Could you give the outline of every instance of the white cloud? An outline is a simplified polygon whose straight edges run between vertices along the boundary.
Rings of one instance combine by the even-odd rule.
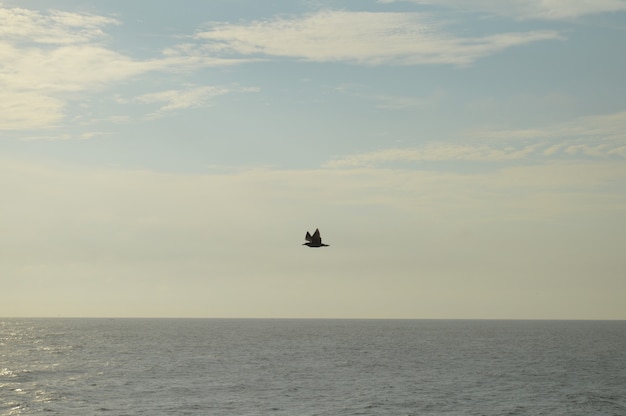
[[[520,130],[497,130],[472,132],[471,136],[475,138],[497,140],[529,140],[533,139],[554,141],[559,140],[564,141],[564,145],[570,144],[575,145],[584,144],[611,147],[618,147],[626,143],[626,111],[607,114],[581,117],[567,122],[554,124],[539,128]],[[554,152],[555,149],[551,147],[549,151]]]
[[[453,7],[463,10],[476,11],[522,19],[532,19],[553,20],[570,19],[592,14],[626,11],[626,0],[509,0],[505,1],[499,0],[378,0],[382,3],[389,3],[402,1],[439,6]]]
[[[43,94],[49,94],[61,92],[72,92],[98,88],[113,82],[119,81],[157,67],[155,63],[134,61],[129,57],[96,45],[82,44],[57,47],[51,49],[35,48],[6,48],[2,56],[10,61],[11,70],[6,67],[0,74],[0,82],[11,90],[39,92]]]
[[[428,105],[428,100],[415,97],[404,96],[390,95],[379,95],[372,98],[377,102],[376,107],[381,109],[390,110],[404,110],[424,107]]]
[[[169,90],[146,94],[136,97],[134,100],[145,104],[164,103],[158,110],[147,115],[148,118],[158,118],[171,111],[193,108],[203,107],[210,103],[212,98],[231,93],[243,93],[258,92],[259,88],[249,87],[232,87],[230,88],[222,86],[191,86],[184,89],[178,90]]]
[[[528,158],[549,158],[584,156],[595,158],[626,157],[626,111],[607,115],[583,117],[566,123],[561,123],[537,129],[520,130],[482,131],[469,133],[467,137],[468,141],[464,143],[431,143],[423,146],[411,148],[394,148],[345,156],[328,161],[325,166],[333,168],[372,166],[401,162],[446,161],[465,161],[498,162],[517,160]]]
[[[64,105],[62,101],[45,95],[31,92],[19,92],[5,91],[0,100],[0,130],[19,130],[27,126],[32,129],[44,128],[52,126],[61,121],[63,117],[63,109]]]
[[[141,61],[107,47],[105,28],[121,23],[111,17],[56,11],[40,11],[0,6],[0,88],[15,101],[0,114],[0,128],[18,130],[55,128],[64,121],[64,110],[72,100],[80,99],[76,92],[87,93],[98,91],[111,85],[151,71],[191,71],[201,67],[238,64],[263,56],[279,56],[318,61],[345,61],[372,65],[381,64],[444,64],[467,65],[482,57],[516,45],[543,40],[561,38],[556,32],[505,33],[477,38],[460,38],[449,34],[428,15],[418,14],[325,11],[293,19],[282,18],[232,25],[216,23],[194,37],[201,43],[181,44],[165,49],[162,56]],[[415,106],[420,103],[396,97],[380,97],[381,107]],[[190,93],[185,97],[170,97],[171,102],[162,109],[184,108],[186,100],[200,99]],[[215,56],[227,51],[246,56],[221,58]],[[32,112],[22,110],[32,102]]]
[[[428,15],[415,13],[384,13],[337,11],[324,11],[295,18],[278,18],[262,21],[254,21],[247,24],[228,24],[214,23],[208,30],[197,34],[196,38],[207,42],[208,51],[247,56],[276,56],[323,62],[330,61],[343,61],[361,64],[376,65],[386,64],[395,65],[439,64],[468,65],[480,58],[514,46],[545,40],[562,39],[558,33],[551,31],[539,31],[519,33],[503,33],[489,36],[470,38],[457,37],[445,32],[442,27]]]
[[[0,58],[4,64],[0,64],[0,86],[6,95],[4,99],[10,98],[14,101],[10,105],[5,104],[5,111],[0,113],[0,128],[25,129],[37,129],[55,127],[64,117],[63,109],[71,98],[68,93],[98,90],[111,84],[163,65],[134,61],[128,57],[102,47],[86,44],[68,45],[52,48],[16,48],[0,43]],[[29,106],[31,111],[22,111]]]
[[[508,146],[498,147],[481,144],[477,145],[445,144],[434,143],[418,148],[394,148],[371,152],[352,155],[329,161],[325,166],[331,168],[352,167],[373,166],[384,164],[402,162],[447,161],[466,161],[497,162],[523,159],[536,151],[537,145],[531,145],[519,148]]]
[[[76,98],[75,92],[93,92],[129,78],[153,71],[186,71],[205,66],[222,65],[235,62],[196,55],[186,55],[182,53],[168,53],[155,59],[138,60],[109,48],[101,42],[106,39],[104,27],[119,24],[118,20],[103,16],[55,11],[46,12],[16,8],[5,8],[0,5],[0,88],[3,92],[3,109],[0,113],[0,129],[24,130],[54,128],[64,120],[63,110],[69,101]]]
[[[131,59],[97,44],[104,35],[102,28],[120,22],[111,18],[86,14],[52,11],[48,13],[18,8],[7,8],[0,6],[0,87],[4,90],[3,109],[0,113],[0,129],[43,129],[57,126],[64,118],[63,110],[67,99],[62,93],[81,91],[96,88],[138,74],[147,69],[145,63],[135,62]]]
[[[364,85],[348,84],[344,84],[337,87],[336,90],[341,93],[350,95],[350,96],[375,102],[376,108],[386,110],[407,110],[431,107],[437,105],[447,94],[444,90],[436,90],[430,95],[418,97],[401,95],[393,95],[376,93],[372,92]]]
[[[102,27],[109,25],[115,25],[121,23],[117,20],[105,16],[57,11],[51,11],[47,14],[27,9],[17,8],[5,8],[0,5],[0,38],[5,40],[41,43],[46,44],[71,44],[87,42],[102,37],[104,33]]]
[[[170,90],[147,94],[137,97],[136,100],[143,103],[167,103],[154,112],[148,115],[149,118],[154,118],[162,116],[166,112],[170,111],[204,106],[211,98],[228,93],[229,89],[222,87],[204,86],[202,87],[194,87],[183,90]]]

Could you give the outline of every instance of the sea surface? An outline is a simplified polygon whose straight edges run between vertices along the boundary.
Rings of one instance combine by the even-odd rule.
[[[156,319],[0,319],[0,415],[320,415],[626,415],[626,321],[318,320]]]

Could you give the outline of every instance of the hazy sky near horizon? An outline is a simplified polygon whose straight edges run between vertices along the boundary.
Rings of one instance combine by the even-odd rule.
[[[3,0],[0,11],[0,316],[395,318],[626,319],[626,0],[291,0],[264,2],[245,0],[175,1]],[[327,249],[302,247],[305,233],[319,227]]]

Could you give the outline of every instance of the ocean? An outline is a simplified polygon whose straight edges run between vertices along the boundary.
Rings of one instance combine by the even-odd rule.
[[[352,320],[212,319],[0,319],[0,415],[80,415],[334,415],[626,415],[626,321]]]

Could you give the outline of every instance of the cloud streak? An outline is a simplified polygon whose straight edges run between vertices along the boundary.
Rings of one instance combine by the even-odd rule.
[[[63,114],[62,112],[64,105],[62,101],[45,95],[31,92],[5,92],[0,103],[0,130],[20,130],[27,126],[33,129],[46,128],[54,125],[63,119]],[[33,117],[34,113],[38,117]]]
[[[142,95],[136,98],[136,101],[144,103],[166,103],[157,110],[146,117],[150,118],[157,118],[162,116],[166,113],[172,111],[190,108],[196,108],[206,105],[211,98],[226,94],[230,91],[223,87],[204,86],[202,87],[189,88],[184,90],[170,90]]]
[[[72,13],[52,10],[47,14],[20,8],[5,8],[0,5],[0,39],[22,42],[32,42],[44,44],[69,44],[84,43],[104,36],[103,27],[110,25],[117,25],[121,23],[117,20],[109,17],[80,13]]]
[[[380,3],[408,2],[425,5],[451,7],[466,11],[474,11],[520,19],[559,20],[573,19],[587,15],[622,11],[626,11],[626,0],[580,0],[576,1],[566,0],[509,0],[505,1],[495,0],[379,0]]]
[[[496,162],[520,160],[536,152],[536,146],[528,146],[517,148],[509,146],[501,148],[485,145],[439,144],[435,143],[417,148],[393,148],[353,155],[329,161],[325,166],[331,168],[357,167],[383,165],[390,163],[407,162],[427,162],[460,161]]]
[[[541,41],[563,38],[555,31],[509,32],[480,37],[459,37],[446,32],[445,28],[430,15],[415,13],[383,13],[338,11],[328,10],[297,17],[280,17],[241,24],[211,23],[207,30],[196,33],[190,43],[181,43],[164,49],[161,55],[150,59],[139,60],[108,47],[106,28],[122,24],[119,20],[105,16],[57,11],[44,12],[20,8],[0,7],[0,88],[13,100],[10,105],[5,104],[0,115],[0,130],[30,130],[58,128],[65,120],[68,104],[79,99],[75,93],[92,93],[150,72],[176,72],[193,71],[206,67],[240,64],[270,57],[322,62],[346,62],[363,65],[421,65],[426,64],[469,65],[481,58],[515,46]],[[167,102],[159,111],[148,116],[154,118],[174,109],[193,108],[217,91],[205,89],[200,91],[156,92],[142,95],[138,102]],[[413,101],[399,101],[397,97],[380,97],[381,108],[417,106]]]
[[[76,98],[71,93],[97,91],[119,82],[148,72],[161,71],[173,72],[190,71],[203,67],[229,64],[233,62],[204,56],[186,55],[180,52],[164,51],[163,55],[153,59],[138,60],[107,47],[103,42],[107,37],[104,30],[108,26],[121,24],[118,20],[104,16],[56,11],[43,12],[17,8],[0,7],[0,88],[11,103],[4,103],[0,115],[0,130],[27,130],[55,128],[63,121],[67,104]]]
[[[433,64],[469,65],[478,59],[512,47],[539,41],[562,39],[561,35],[553,31],[510,32],[480,37],[466,38],[458,37],[446,32],[442,26],[429,15],[416,13],[383,13],[338,11],[326,10],[300,17],[278,18],[241,24],[212,23],[208,30],[197,33],[196,39],[206,42],[205,49],[213,53],[251,57],[273,56],[320,62],[344,62],[369,65],[410,65]]]
[[[331,168],[350,168],[385,165],[392,163],[415,162],[467,161],[478,162],[503,162],[527,159],[587,157],[594,158],[626,158],[626,112],[619,112],[614,114],[585,117],[565,123],[548,126],[542,129],[487,131],[473,132],[468,135],[469,143],[433,143],[411,148],[392,148],[340,157],[329,161],[325,166]]]

